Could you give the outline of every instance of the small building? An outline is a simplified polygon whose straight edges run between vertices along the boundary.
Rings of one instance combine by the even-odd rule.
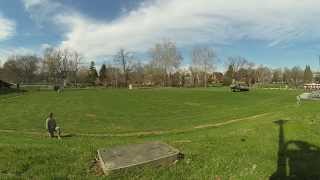
[[[316,83],[309,83],[311,84],[306,84],[304,85],[304,89],[306,92],[319,91],[320,89],[320,84]]]
[[[314,72],[313,75],[314,80],[315,79],[320,77],[320,73],[318,72]]]
[[[223,73],[219,72],[213,72],[209,77],[209,81],[212,83],[222,83],[224,78],[224,77]]]

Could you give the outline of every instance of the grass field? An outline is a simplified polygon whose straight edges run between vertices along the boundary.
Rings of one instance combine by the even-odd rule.
[[[12,94],[0,95],[0,176],[9,179],[98,179],[89,167],[95,157],[97,149],[121,144],[140,143],[150,141],[163,141],[181,150],[185,155],[185,159],[170,168],[151,169],[103,178],[146,179],[265,179],[281,177],[286,177],[300,179],[304,177],[320,178],[320,123],[320,102],[305,102],[300,106],[296,106],[295,97],[302,92],[281,90],[257,90],[247,93],[232,93],[223,88],[210,88],[208,89],[173,89],[115,90],[96,89],[86,90],[68,90],[60,94],[49,91],[33,92],[27,92],[22,95]],[[60,141],[48,138],[44,126],[45,118],[51,110],[56,116],[58,123],[69,136]],[[279,120],[287,120],[282,124],[273,122]]]

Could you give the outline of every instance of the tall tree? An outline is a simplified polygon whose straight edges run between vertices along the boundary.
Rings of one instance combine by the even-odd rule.
[[[202,74],[203,74],[204,87],[207,87],[208,79],[208,75],[209,71],[212,71],[216,62],[216,55],[212,48],[204,47],[197,47],[199,48],[194,48],[192,54],[192,67],[193,65],[195,70],[196,68]]]
[[[223,82],[224,85],[231,85],[233,83],[234,75],[234,69],[232,65],[230,64],[228,67],[228,68],[224,75]]]
[[[313,80],[313,74],[309,65],[307,65],[304,72],[304,83],[311,83]]]
[[[71,80],[69,81],[73,80],[75,88],[76,86],[77,88],[77,79],[78,79],[77,75],[80,68],[82,57],[77,51],[67,51],[68,55],[68,78]]]
[[[287,84],[290,84],[291,80],[291,70],[289,68],[285,67],[283,71],[282,77],[282,81]]]
[[[181,55],[177,48],[175,43],[171,41],[166,40],[161,43],[156,44],[155,47],[150,50],[150,55],[151,53],[153,67],[162,71],[162,85],[167,87],[168,83],[168,77],[170,73],[174,73],[174,72],[179,66],[182,60],[182,56]]]
[[[19,66],[17,61],[16,60],[16,56],[12,56],[7,59],[8,60],[4,63],[3,68],[3,76],[4,80],[6,80],[12,82],[17,83],[17,84],[22,82],[23,74],[22,70]]]
[[[22,56],[18,56],[17,59],[18,64],[20,67],[22,71],[23,78],[22,78],[24,83],[30,83],[35,79],[36,75],[37,72],[39,68],[38,63],[39,63],[39,59],[37,56],[29,55],[24,55]]]
[[[105,64],[103,64],[100,69],[99,74],[99,79],[101,83],[103,83],[104,86],[108,85],[107,84],[107,69]]]
[[[282,70],[281,68],[276,68],[278,69],[273,69],[272,72],[272,82],[277,83],[282,82],[282,73],[283,75]]]
[[[230,64],[233,69],[234,74],[233,75],[233,79],[237,81],[240,81],[242,79],[241,74],[240,72],[239,74],[240,69],[248,69],[253,67],[254,65],[253,63],[249,62],[246,58],[239,56],[235,56],[233,57],[229,57],[226,62],[226,63],[230,68]]]
[[[48,77],[49,81],[54,83],[55,84],[61,84],[63,83],[63,79],[62,64],[62,58],[63,60],[62,52],[61,50],[52,48],[47,48],[44,53],[44,58],[46,70],[48,74]]]
[[[131,75],[133,83],[136,84],[142,85],[144,83],[145,73],[144,67],[142,63],[138,61],[132,65],[132,68]]]
[[[42,66],[42,73],[47,73],[49,81],[64,86],[67,81],[73,81],[76,87],[77,83],[77,75],[80,68],[81,58],[81,57],[76,51],[68,50],[70,49],[65,49],[47,48],[44,53],[44,62]]]
[[[256,74],[257,82],[259,82],[261,84],[270,83],[272,80],[272,72],[268,67],[261,65],[256,69]]]
[[[77,73],[77,79],[78,83],[85,84],[90,83],[89,80],[88,76],[90,73],[89,69],[87,68],[89,67],[85,67],[83,66],[81,67],[80,67],[78,72]]]
[[[88,79],[89,77],[89,82],[93,85],[95,85],[95,83],[98,77],[98,74],[96,70],[94,61],[91,61],[90,63],[89,72]]]
[[[132,62],[131,61],[133,60],[133,56],[131,52],[129,52],[124,49],[120,49],[116,55],[115,54],[114,61],[121,66],[121,69],[123,74],[124,80],[124,84],[126,88],[128,85],[129,76],[130,66]]]
[[[4,74],[7,79],[7,80],[12,81],[18,83],[30,83],[35,80],[36,74],[39,68],[38,64],[39,62],[39,58],[35,56],[31,55],[19,55],[17,56],[13,56],[8,58],[8,59],[4,65]]]
[[[303,83],[303,70],[298,66],[296,66],[292,68],[291,71],[291,78],[293,85],[297,88],[302,81]]]
[[[1,63],[1,59],[0,62],[0,78],[4,76],[3,73],[3,68]]]

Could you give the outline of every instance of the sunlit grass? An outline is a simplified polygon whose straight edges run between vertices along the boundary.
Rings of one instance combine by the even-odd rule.
[[[1,129],[15,129],[17,132],[0,132],[0,176],[7,178],[26,178],[41,179],[60,178],[81,179],[96,178],[90,169],[91,162],[95,157],[98,148],[122,144],[139,143],[149,141],[164,141],[177,148],[185,154],[185,159],[174,166],[168,168],[152,169],[120,175],[116,178],[152,179],[212,179],[216,178],[227,179],[267,179],[275,173],[277,169],[278,154],[278,143],[279,126],[272,121],[282,119],[289,121],[284,126],[285,141],[297,140],[320,146],[320,115],[318,102],[304,102],[300,107],[295,104],[295,96],[300,93],[295,91],[258,90],[247,93],[232,93],[226,90],[216,89],[156,89],[152,90],[96,90],[66,91],[61,94],[57,94],[53,92],[36,92],[28,93],[18,98],[0,101],[0,113]],[[59,123],[67,134],[85,133],[106,134],[159,130],[186,129],[199,125],[217,123],[264,113],[270,114],[256,118],[251,118],[223,126],[192,131],[157,135],[122,137],[91,137],[75,135],[61,140],[47,138],[44,129],[44,119],[49,111],[53,111],[56,115]],[[29,134],[24,132],[40,132],[40,134]]]

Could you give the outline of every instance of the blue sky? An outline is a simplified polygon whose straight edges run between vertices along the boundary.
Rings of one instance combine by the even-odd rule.
[[[215,49],[219,58],[223,60],[230,56],[242,56],[253,62],[274,67],[287,66],[291,67],[297,65],[304,66],[309,63],[314,69],[319,69],[318,60],[320,53],[320,24],[318,20],[320,16],[320,2],[315,0],[271,0],[267,1],[253,0],[234,1],[230,0],[100,0],[0,0],[0,58],[3,62],[5,58],[13,54],[35,53],[40,55],[45,48],[49,46],[74,49],[81,53],[87,61],[95,60],[99,63],[109,60],[111,55],[121,48],[136,52],[137,56],[144,60],[148,60],[148,51],[155,43],[160,42],[164,39],[174,40],[184,56],[184,65],[190,64],[190,51],[197,46],[209,46]]]

